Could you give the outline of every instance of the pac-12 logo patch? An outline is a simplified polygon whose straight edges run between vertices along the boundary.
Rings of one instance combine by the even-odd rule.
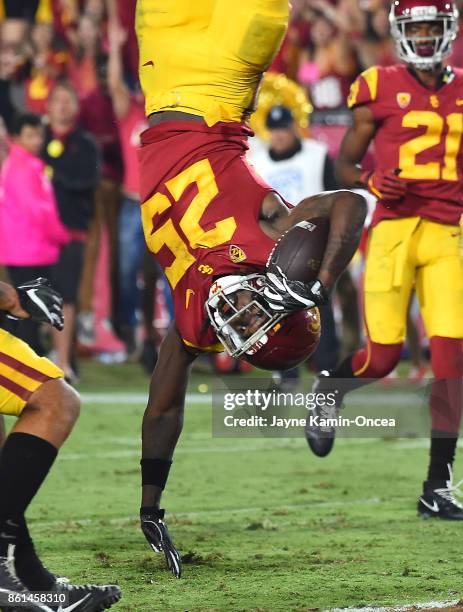
[[[239,247],[235,245],[230,245],[229,250],[229,254],[230,258],[233,263],[239,263],[245,260],[246,260],[247,257],[244,251]]]
[[[407,92],[399,92],[396,97],[399,107],[403,109],[407,107],[410,103],[411,99],[411,94]]]

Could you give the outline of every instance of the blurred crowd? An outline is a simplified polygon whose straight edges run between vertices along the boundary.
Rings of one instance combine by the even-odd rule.
[[[93,354],[107,362],[138,358],[149,372],[155,364],[157,346],[172,315],[171,299],[162,275],[151,257],[147,256],[140,219],[136,152],[140,134],[146,126],[137,75],[138,59],[134,28],[135,0],[0,0],[0,165],[0,274],[17,285],[36,276],[49,276],[65,298],[66,331],[46,338],[34,324],[2,322],[43,354],[50,352],[72,382],[79,380],[78,355]],[[330,159],[335,155],[349,118],[346,101],[350,85],[361,70],[375,64],[387,65],[396,61],[393,43],[389,35],[388,5],[381,0],[292,0],[290,25],[283,45],[270,70],[293,79],[307,93],[312,107],[308,136],[326,144]],[[351,352],[361,340],[360,309],[356,288],[362,272],[355,268],[335,302],[331,339],[323,351]],[[451,63],[463,67],[463,43],[457,38]],[[216,367],[225,371],[236,369],[236,364],[216,361]],[[321,361],[333,362],[334,354],[323,355]],[[332,188],[334,183],[326,180],[320,184]],[[344,317],[350,324],[340,327]]]
[[[287,37],[271,69],[284,73],[293,80],[297,81],[307,90],[311,102],[315,110],[339,109],[345,107],[345,103],[351,83],[360,72],[374,65],[389,65],[397,61],[393,42],[389,34],[389,13],[390,3],[383,0],[291,0],[292,12]],[[448,62],[455,66],[463,67],[463,42],[460,36],[456,39],[453,55]]]

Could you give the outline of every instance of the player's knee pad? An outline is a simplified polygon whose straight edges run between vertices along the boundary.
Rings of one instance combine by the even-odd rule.
[[[368,340],[368,346],[355,353],[352,359],[352,369],[356,377],[369,378],[375,379],[387,376],[396,366],[401,356],[402,344],[381,344]]]

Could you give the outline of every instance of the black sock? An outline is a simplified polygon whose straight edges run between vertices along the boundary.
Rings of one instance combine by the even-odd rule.
[[[332,371],[332,378],[354,378],[354,374],[352,368],[352,356],[347,357],[336,369]]]
[[[48,473],[57,455],[57,449],[44,439],[25,433],[13,433],[7,438],[0,455],[0,533],[5,534],[4,538],[0,537],[0,556],[4,556],[9,544],[15,544],[19,539],[22,530],[20,526],[26,510]]]
[[[340,395],[339,397],[342,398],[349,392],[362,387],[370,383],[371,381],[367,379],[361,378],[355,376],[352,367],[352,355],[341,362],[338,367],[331,372],[331,378],[337,381],[337,385]],[[327,385],[329,386],[329,382],[327,381]]]
[[[427,481],[431,483],[447,481],[449,477],[448,464],[453,465],[458,438],[457,434],[431,430],[431,437],[430,460],[428,471]]]
[[[49,591],[53,586],[57,578],[44,567],[36,552],[28,530],[27,524],[23,516],[20,522],[20,531],[17,543],[15,549],[15,567],[16,573],[23,584],[31,591]]]

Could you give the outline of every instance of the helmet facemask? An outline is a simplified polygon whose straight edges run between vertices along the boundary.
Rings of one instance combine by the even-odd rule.
[[[285,315],[272,313],[263,296],[265,275],[259,274],[252,274],[247,276],[233,275],[223,277],[215,281],[211,288],[205,307],[211,323],[218,338],[229,355],[234,358],[239,358],[246,354],[253,355],[268,341],[267,333],[274,328]],[[248,336],[242,333],[239,325],[240,321],[248,321],[257,316],[261,319],[258,329]],[[241,291],[250,292],[249,301],[244,305],[240,307],[238,303],[238,298]]]
[[[391,33],[395,41],[397,53],[400,59],[420,70],[432,70],[441,64],[445,58],[449,56],[452,50],[452,44],[457,35],[458,23],[458,12],[455,8],[451,13],[439,12],[437,7],[431,5],[417,6],[405,10],[404,14],[396,15],[393,3],[390,14]],[[429,22],[442,24],[442,31],[441,35],[422,38],[411,36],[406,32],[408,24]],[[429,54],[423,54],[419,53],[419,47],[429,47]]]

